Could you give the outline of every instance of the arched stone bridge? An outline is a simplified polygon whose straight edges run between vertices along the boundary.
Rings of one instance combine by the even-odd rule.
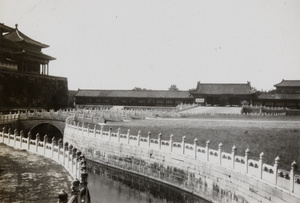
[[[33,131],[37,127],[42,125],[49,126],[56,128],[60,132],[62,137],[64,134],[65,122],[67,118],[71,117],[79,122],[83,123],[87,122],[96,124],[100,122],[103,122],[103,118],[94,116],[88,116],[83,113],[79,111],[58,111],[57,112],[51,111],[36,111],[30,112],[28,111],[24,112],[20,112],[13,114],[4,115],[0,115],[0,126],[8,126],[8,128],[17,128],[28,131]]]
[[[19,120],[19,124],[21,129],[29,129],[27,130],[31,131],[38,126],[42,124],[49,124],[53,126],[58,129],[61,133],[63,136],[64,132],[65,124],[65,120],[56,120],[48,119],[34,118],[30,118],[25,120],[21,119]]]

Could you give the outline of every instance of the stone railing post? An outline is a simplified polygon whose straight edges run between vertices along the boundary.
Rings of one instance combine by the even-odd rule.
[[[182,139],[182,154],[185,154],[185,142],[186,136],[183,136]]]
[[[6,129],[6,127],[3,127],[2,132],[2,143],[4,143],[4,136]]]
[[[263,165],[265,157],[264,153],[263,152],[260,154],[259,161],[259,171],[260,169],[259,174],[260,172],[259,176],[261,180],[262,179],[263,167]]]
[[[71,196],[76,196],[77,202],[77,203],[80,203],[81,202],[80,197],[80,187],[79,189],[80,183],[78,179],[77,179],[72,182],[71,191]],[[76,202],[72,202],[75,203],[76,203]]]
[[[219,164],[222,165],[222,153],[223,145],[221,142],[218,147],[219,147],[218,152],[219,150]]]
[[[88,181],[87,183],[88,176],[88,172],[87,174],[86,170],[82,170],[81,175],[81,184],[82,186],[85,190],[85,198],[84,202],[89,202],[88,198],[89,194],[87,185]]]
[[[158,149],[161,150],[161,138],[162,134],[160,132],[158,135]]]
[[[76,123],[75,121],[71,121],[72,129],[73,129],[73,133],[76,134],[75,129],[77,128]]]
[[[48,140],[48,136],[49,135],[45,134],[43,142],[43,145],[44,149],[43,147],[44,153],[44,157],[46,154],[46,152]]]
[[[58,155],[57,159],[58,157],[58,163],[60,160],[60,153],[62,142],[62,141],[60,138],[58,141]]]
[[[138,131],[137,140],[137,145],[140,146],[140,143],[141,131]]]
[[[130,129],[128,129],[127,134],[127,144],[131,143],[130,142]]]
[[[294,193],[295,177],[295,173],[297,170],[297,164],[295,161],[291,164],[290,179],[290,192]]]
[[[16,145],[16,137],[18,136],[18,132],[16,128],[14,131],[14,148]]]
[[[73,148],[73,160],[75,160],[75,176],[77,179],[78,169],[78,159],[77,161],[78,158],[77,153],[77,149],[75,148]],[[72,160],[72,164],[73,166],[73,162]],[[72,171],[73,173],[73,170]]]
[[[38,132],[36,135],[36,141],[35,139],[36,145],[36,153],[38,153],[38,147],[40,139],[40,135]]]
[[[81,160],[85,158],[84,157],[80,151],[78,150],[76,154],[76,161],[77,159],[76,166],[77,166],[76,173],[76,177],[79,178],[80,176],[81,164]]]
[[[63,190],[61,190],[58,195],[58,203],[67,203],[68,201],[68,194]]]
[[[94,129],[93,134],[94,132],[94,137],[96,137],[96,125],[94,125]]]
[[[170,152],[172,152],[173,148],[173,134],[171,134],[170,137],[170,142],[169,140],[170,148]]]
[[[62,161],[64,167],[65,165],[65,157],[66,153],[65,155],[66,148],[66,144],[67,143],[63,142],[63,163]]]
[[[69,146],[68,147],[68,155],[67,159],[68,157],[67,162],[68,169],[70,169],[70,158],[72,161],[72,157],[70,156],[72,156],[72,152],[73,146],[71,145]]]
[[[248,174],[248,168],[249,166],[248,161],[250,157],[250,150],[247,148],[245,151],[245,173]]]
[[[21,130],[20,133],[20,149],[22,149],[22,146],[24,134],[23,130]]]
[[[117,141],[119,144],[120,140],[120,128],[118,128],[117,135]]]
[[[51,146],[52,145],[51,153],[51,157],[53,160],[54,153],[55,139],[55,137],[52,138],[52,142]]]
[[[278,168],[280,165],[280,158],[278,155],[275,159],[274,170],[274,175],[273,173],[274,177],[274,184],[277,185],[278,175]]]
[[[147,140],[148,146],[149,149],[150,147],[150,142],[151,132],[148,132]]]
[[[103,126],[102,124],[100,131],[100,138],[103,139]]]
[[[81,128],[81,135],[83,135],[84,131],[84,123],[83,121]]]
[[[29,131],[27,139],[27,148],[28,152],[30,149],[30,145],[31,135],[31,131]]]
[[[11,132],[11,128],[9,128],[8,131],[8,145],[10,145],[10,138]]]
[[[71,154],[71,159],[70,157],[71,165],[71,172],[73,175],[73,171],[74,165],[73,167],[74,163],[73,165],[74,155],[75,155],[74,152],[76,150],[73,146],[70,150]]]
[[[76,130],[77,128],[76,132],[77,130],[76,134],[78,135],[79,133],[79,128],[80,122],[77,122]]]
[[[89,136],[90,126],[90,124],[87,124],[87,136]]]
[[[209,139],[206,143],[206,161],[209,161],[209,149],[210,143]]]
[[[108,135],[109,133],[109,141],[111,141],[112,128],[111,126],[109,129]]]
[[[232,168],[235,169],[235,158],[237,150],[236,146],[233,146],[232,149]]]
[[[196,137],[194,140],[194,158],[197,158],[197,152],[198,140]]]

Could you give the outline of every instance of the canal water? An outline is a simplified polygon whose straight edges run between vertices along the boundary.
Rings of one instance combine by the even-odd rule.
[[[96,203],[208,203],[209,201],[205,200],[190,193],[185,192],[175,188],[157,182],[152,180],[135,174],[129,173],[94,162],[88,160],[87,166],[89,176],[88,177],[88,186],[90,193],[91,198],[91,202]]]

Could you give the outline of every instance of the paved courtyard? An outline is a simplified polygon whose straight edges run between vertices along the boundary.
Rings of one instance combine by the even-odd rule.
[[[24,150],[18,150],[0,143],[0,203],[8,203],[15,202],[13,203],[42,202],[57,202],[58,198],[57,198],[59,191],[64,190],[70,195],[70,184],[72,180],[71,176],[66,172],[62,166],[51,160],[28,152]]]

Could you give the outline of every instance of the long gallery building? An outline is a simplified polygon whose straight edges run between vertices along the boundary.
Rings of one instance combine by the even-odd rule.
[[[260,93],[254,90],[249,82],[245,83],[228,84],[204,83],[198,82],[195,91],[178,91],[156,90],[89,90],[79,89],[75,94],[75,105],[78,107],[94,107],[106,105],[135,106],[149,106],[172,107],[176,106],[179,104],[191,104],[195,103],[204,106],[240,106],[244,104],[268,106],[271,107],[285,107],[297,109],[300,109],[300,80],[283,80],[278,84],[274,85],[277,89],[269,93]]]

